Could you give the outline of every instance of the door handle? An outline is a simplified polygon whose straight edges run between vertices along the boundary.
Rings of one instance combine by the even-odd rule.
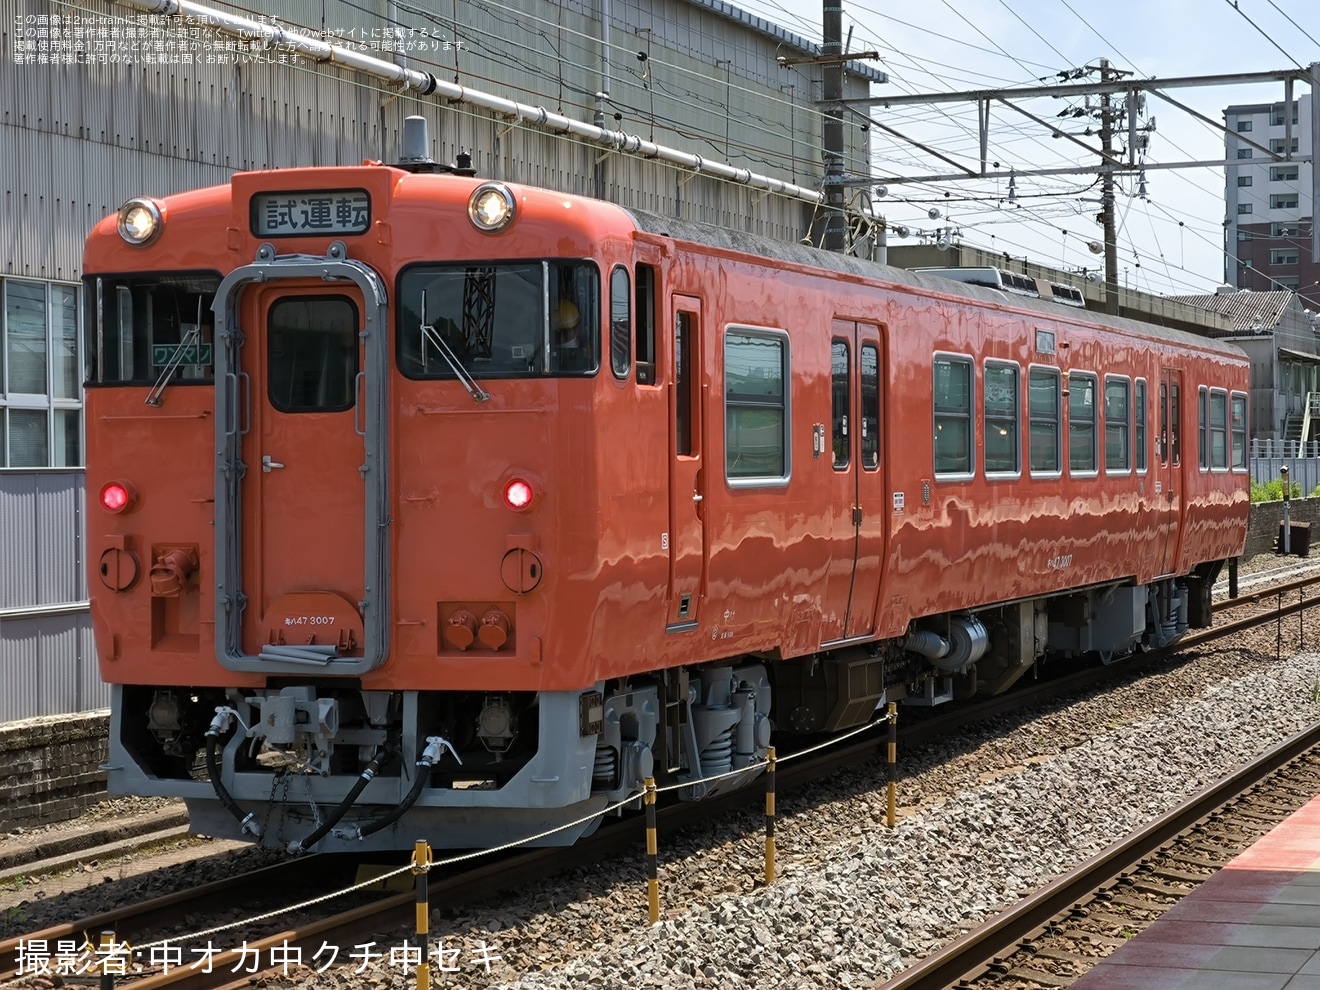
[[[700,493],[694,493],[692,497],[694,503],[700,503],[703,501],[703,497]]]
[[[271,456],[267,454],[263,456],[262,463],[262,469],[264,473],[269,473],[275,469],[281,469],[285,467],[284,463],[277,462],[272,460]]]

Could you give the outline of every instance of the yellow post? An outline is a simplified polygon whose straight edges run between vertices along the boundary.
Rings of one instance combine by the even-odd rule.
[[[775,839],[774,835],[775,815],[775,786],[776,754],[775,747],[768,747],[767,758],[765,810],[766,820],[765,853],[765,880],[767,884],[773,883],[775,878]]]
[[[99,983],[100,990],[114,990],[114,972],[109,963],[112,953],[116,950],[115,932],[111,930],[101,932],[99,943],[102,956]]]
[[[887,802],[887,825],[891,828],[895,827],[896,821],[896,795],[897,709],[896,703],[890,702],[887,709],[887,716],[889,724],[887,753],[888,773]]]
[[[416,905],[416,932],[421,948],[421,960],[418,964],[416,978],[417,990],[430,990],[430,980],[427,941],[429,930],[429,905],[428,872],[432,865],[432,852],[427,840],[416,840],[412,859],[412,871],[415,877]]]
[[[657,924],[660,918],[660,907],[658,881],[658,849],[656,825],[656,786],[653,778],[648,777],[645,782],[645,791],[644,800],[646,820],[646,835],[648,866],[648,896],[650,925]]]

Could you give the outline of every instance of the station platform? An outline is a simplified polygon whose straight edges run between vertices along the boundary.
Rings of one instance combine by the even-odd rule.
[[[1137,936],[1072,984],[1073,990],[1320,990],[1320,800],[1319,796],[1301,808]]]

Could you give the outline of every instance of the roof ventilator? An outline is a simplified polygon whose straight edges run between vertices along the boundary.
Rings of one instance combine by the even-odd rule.
[[[414,173],[445,173],[468,177],[476,176],[476,170],[472,165],[471,155],[464,153],[456,154],[456,164],[441,164],[434,161],[430,154],[429,128],[427,118],[420,116],[410,116],[404,119],[400,158],[395,167]]]

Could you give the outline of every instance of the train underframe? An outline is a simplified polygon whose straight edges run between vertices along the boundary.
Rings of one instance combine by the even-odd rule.
[[[564,692],[365,691],[350,679],[270,681],[263,690],[113,685],[109,782],[111,792],[183,798],[195,833],[240,838],[287,850],[347,851],[410,847],[422,837],[438,848],[474,848],[507,844],[569,845],[593,831],[612,806],[633,805],[648,776],[692,801],[754,781],[773,737],[822,735],[866,724],[888,700],[923,706],[1003,693],[1044,660],[1109,661],[1135,650],[1165,646],[1211,619],[1210,591],[1221,566],[1216,561],[1185,577],[1146,585],[1116,584],[921,620],[902,637],[787,659],[763,653],[689,668],[676,668]]]

